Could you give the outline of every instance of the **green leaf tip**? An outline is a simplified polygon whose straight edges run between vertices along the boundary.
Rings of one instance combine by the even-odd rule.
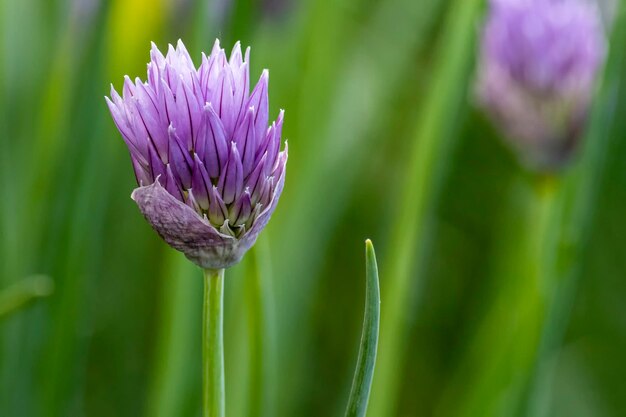
[[[374,248],[370,239],[365,240],[366,248],[366,291],[364,319],[360,347],[355,372],[345,417],[362,417],[366,415],[376,359],[379,332],[380,310],[380,295],[377,263]]]

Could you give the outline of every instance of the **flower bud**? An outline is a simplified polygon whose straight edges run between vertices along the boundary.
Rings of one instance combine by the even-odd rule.
[[[598,73],[602,66],[606,53],[606,42],[600,14],[595,4],[584,0],[491,0],[489,13],[484,27],[478,65],[477,94],[479,102],[524,162],[538,170],[551,170],[567,162],[583,133]]]
[[[251,94],[249,76],[249,48],[243,55],[238,42],[228,58],[217,40],[209,57],[203,54],[201,65],[196,69],[181,40],[175,49],[171,44],[165,57],[153,43],[146,81],[126,77],[121,96],[111,87],[111,97],[106,99],[115,123],[128,147],[138,186],[131,195],[150,224],[169,245],[182,252],[197,265],[210,269],[226,268],[238,262],[255,241],[273,213],[283,188],[287,158],[287,146],[280,152],[283,111],[268,129],[268,71],[264,71]]]

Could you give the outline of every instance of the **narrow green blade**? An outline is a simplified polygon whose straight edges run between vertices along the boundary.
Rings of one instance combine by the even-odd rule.
[[[379,331],[380,307],[380,297],[377,262],[372,242],[368,239],[366,243],[366,292],[364,320],[358,359],[345,417],[365,416],[370,393],[376,359]]]

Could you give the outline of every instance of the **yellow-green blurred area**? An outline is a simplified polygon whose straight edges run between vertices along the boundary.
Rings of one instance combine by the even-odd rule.
[[[119,90],[124,75],[145,77],[151,40],[162,49],[182,38],[196,63],[217,37],[228,51],[237,40],[251,47],[251,78],[256,80],[264,67],[270,70],[270,117],[285,109],[284,137],[289,141],[288,175],[281,203],[253,251],[226,276],[225,344],[227,416],[335,417],[343,414],[356,361],[364,304],[364,240],[371,237],[377,249],[382,295],[381,359],[396,330],[384,329],[390,311],[398,312],[396,348],[376,370],[369,417],[548,416],[571,417],[626,417],[626,118],[626,40],[624,15],[617,15],[607,69],[601,79],[587,135],[571,168],[556,178],[539,178],[525,171],[475,105],[472,94],[477,32],[487,4],[474,0],[1,0],[0,5],[0,288],[43,296],[39,287],[24,290],[23,279],[51,276],[55,290],[47,297],[21,303],[0,318],[0,417],[201,416],[201,271],[160,240],[129,197],[135,183],[128,153],[104,103],[112,82]],[[393,298],[394,273],[406,265],[401,301]],[[555,188],[563,191],[556,209],[543,200]],[[549,264],[553,279],[546,279],[534,261]],[[556,226],[544,241],[545,223]]]

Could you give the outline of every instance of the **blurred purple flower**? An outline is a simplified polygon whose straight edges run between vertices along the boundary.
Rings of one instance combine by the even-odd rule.
[[[249,47],[243,57],[239,43],[235,44],[229,60],[217,40],[209,57],[203,54],[201,66],[197,70],[183,44],[180,40],[175,49],[171,45],[165,57],[153,43],[146,83],[137,78],[134,83],[126,76],[121,98],[112,86],[110,99],[106,99],[114,120],[128,147],[138,184],[132,195],[146,219],[166,242],[203,268],[218,269],[228,267],[238,262],[255,241],[260,231],[264,228],[276,206],[283,188],[287,156],[287,147],[281,152],[280,147],[283,113],[268,127],[268,71],[264,70],[254,90],[249,94]]]
[[[606,56],[606,42],[600,13],[595,4],[584,0],[491,0],[489,14],[483,31],[477,83],[477,93],[480,103],[527,163],[538,169],[552,169],[566,162],[574,149],[583,130],[594,91],[595,80]]]

